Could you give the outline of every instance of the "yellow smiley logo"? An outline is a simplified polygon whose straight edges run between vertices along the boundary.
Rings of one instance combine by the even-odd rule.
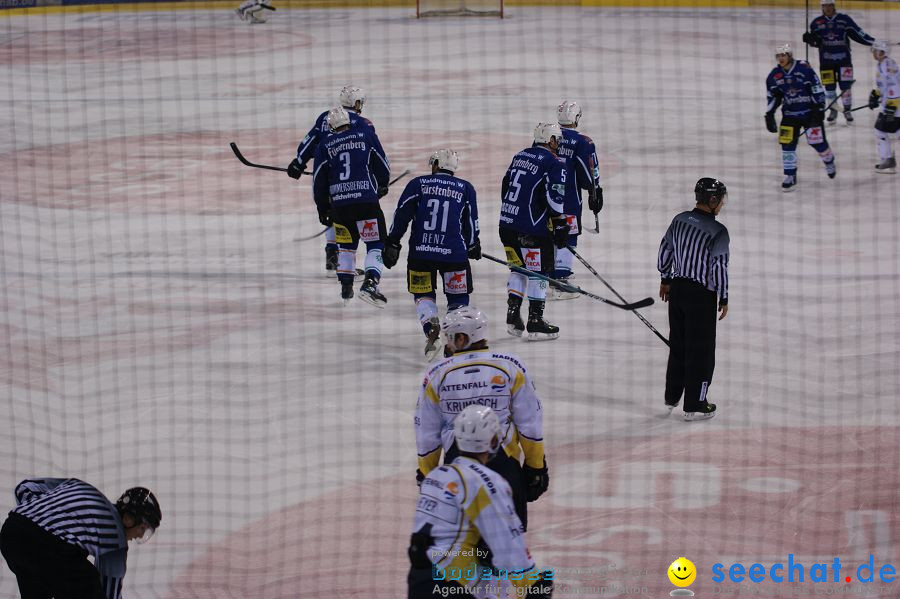
[[[677,587],[688,587],[693,583],[696,577],[696,568],[692,562],[684,557],[680,557],[669,566],[668,575],[670,582]]]

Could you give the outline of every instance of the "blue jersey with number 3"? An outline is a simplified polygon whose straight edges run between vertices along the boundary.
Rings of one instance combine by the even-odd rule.
[[[351,125],[347,130],[330,134],[323,139],[316,149],[313,186],[315,203],[321,208],[327,208],[329,204],[340,205],[373,202],[379,201],[378,188],[387,186],[389,178],[389,165],[377,136],[371,128]]]
[[[461,263],[467,261],[467,249],[475,245],[478,238],[478,219],[475,189],[469,182],[446,173],[439,172],[433,175],[417,177],[409,182],[399,200],[389,236],[392,241],[399,243],[411,221],[412,225],[409,246],[409,259]]]
[[[565,162],[546,147],[536,146],[521,151],[516,154],[503,180],[500,219],[500,227],[545,238],[550,235],[549,218],[563,214],[567,180]]]

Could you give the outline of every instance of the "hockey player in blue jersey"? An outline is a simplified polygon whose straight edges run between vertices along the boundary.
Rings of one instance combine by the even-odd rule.
[[[510,264],[546,275],[551,275],[555,264],[555,248],[563,248],[568,241],[570,229],[564,214],[564,203],[567,181],[565,162],[556,153],[564,137],[558,124],[539,123],[534,132],[534,144],[515,155],[502,181],[499,235]],[[556,339],[559,335],[559,328],[545,321],[543,315],[545,306],[547,282],[539,277],[528,277],[512,270],[507,285],[508,297],[507,329],[510,335],[521,336],[526,332],[529,340]],[[529,300],[529,313],[527,325],[523,323],[520,311],[526,293]]]
[[[765,120],[768,131],[779,134],[778,140],[782,147],[783,168],[785,177],[782,186],[784,192],[794,191],[797,184],[797,159],[796,150],[800,135],[805,128],[807,141],[819,154],[824,164],[828,177],[833,179],[836,173],[835,158],[826,139],[824,124],[825,99],[823,90],[815,71],[803,60],[794,60],[791,44],[783,44],[776,49],[776,58],[778,65],[769,74],[766,81],[768,103]],[[782,109],[782,119],[780,128],[776,126],[774,112],[780,105]]]
[[[341,295],[346,305],[353,296],[356,251],[360,240],[366,244],[365,277],[360,292],[360,298],[382,309],[387,301],[377,288],[382,268],[382,253],[387,226],[378,200],[387,193],[390,172],[388,162],[381,144],[371,128],[359,126],[353,128],[348,112],[341,106],[329,111],[327,121],[331,131],[318,145],[314,159],[313,192],[320,222],[326,226],[334,226],[336,240],[339,246],[337,274],[341,284]]]
[[[595,146],[591,138],[576,130],[583,111],[577,102],[565,101],[557,107],[557,117],[563,136],[562,141],[557,151],[558,156],[565,160],[567,181],[564,205],[564,214],[570,229],[568,245],[575,247],[582,230],[582,190],[587,190],[589,208],[595,215],[603,208],[603,191],[600,183],[598,161]],[[572,275],[573,254],[566,248],[556,250],[555,268],[553,278],[565,281]],[[550,283],[546,299],[575,299],[579,294]]]
[[[432,154],[429,161],[432,171],[431,175],[417,177],[408,183],[400,198],[382,255],[384,264],[389,269],[398,262],[403,237],[411,223],[407,278],[408,290],[414,297],[418,316],[426,336],[425,357],[431,362],[439,353],[440,323],[436,301],[437,273],[441,275],[449,311],[469,304],[469,296],[474,289],[469,259],[481,259],[481,253],[475,188],[469,182],[455,176],[458,166],[458,154],[450,149],[441,149]]]
[[[287,175],[294,179],[300,179],[308,164],[314,158],[316,150],[322,138],[330,132],[327,122],[328,110],[319,115],[313,126],[298,146],[296,156],[288,166]],[[361,116],[362,109],[366,101],[366,94],[364,90],[358,87],[348,85],[342,88],[339,95],[339,102],[347,111],[352,126],[359,124],[371,128],[374,135],[374,127],[369,120]],[[333,227],[329,227],[326,231],[325,262],[326,272],[333,273],[337,270],[338,256],[338,248]]]
[[[854,81],[853,68],[849,41],[852,40],[866,46],[871,46],[875,39],[860,28],[850,16],[837,12],[833,0],[821,0],[823,15],[816,18],[810,23],[808,31],[803,34],[803,42],[819,49],[819,68],[822,82],[825,88],[826,101],[830,106],[837,96],[836,85],[844,92],[841,97],[844,117],[848,123],[853,122],[852,109],[852,94],[851,87]],[[837,110],[832,104],[827,120],[830,124],[837,119]]]

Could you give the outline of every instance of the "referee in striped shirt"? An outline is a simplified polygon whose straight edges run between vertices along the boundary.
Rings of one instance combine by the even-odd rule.
[[[22,481],[15,489],[16,505],[0,531],[0,551],[17,579],[22,599],[120,599],[126,566],[127,542],[135,539],[140,543],[148,540],[160,523],[161,513],[156,497],[144,487],[129,488],[114,505],[94,486],[73,478],[65,479],[43,478]],[[93,565],[85,558],[93,556]]]
[[[728,282],[729,236],[726,227],[715,220],[728,198],[724,183],[712,178],[701,178],[695,185],[696,207],[692,210],[683,212],[674,218],[661,242],[658,257],[658,269],[661,274],[660,299],[669,303],[670,349],[666,377],[665,402],[671,413],[684,395],[684,421],[711,419],[716,414],[716,405],[708,402],[707,395],[715,364],[716,312],[720,313],[718,320],[722,320],[728,312]]]

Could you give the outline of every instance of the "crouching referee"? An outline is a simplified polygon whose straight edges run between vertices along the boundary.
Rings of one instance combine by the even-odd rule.
[[[728,197],[725,185],[714,178],[701,178],[695,185],[696,204],[693,210],[682,212],[674,218],[661,242],[658,257],[658,269],[661,275],[660,299],[669,303],[670,349],[666,375],[665,402],[670,411],[676,407],[684,394],[684,421],[711,419],[716,414],[716,405],[708,402],[707,395],[715,364],[716,312],[720,312],[718,320],[724,319],[728,310],[728,282],[729,236],[726,227],[716,220]]]

